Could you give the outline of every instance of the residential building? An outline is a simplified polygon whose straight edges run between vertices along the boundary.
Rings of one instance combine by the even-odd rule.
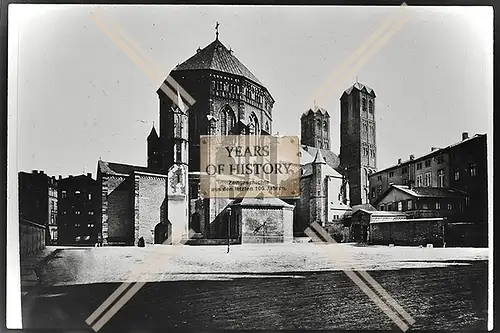
[[[85,175],[81,175],[75,176],[71,175],[66,178],[59,176],[58,183],[58,205],[57,209],[58,237],[58,244],[65,245],[69,245],[96,244],[101,227],[99,219],[100,215],[99,198],[99,190],[96,180],[92,179],[91,172]]]
[[[45,227],[45,242],[48,244],[57,237],[56,226],[57,198],[54,194],[54,190],[58,187],[55,177],[51,177],[44,173],[44,171],[34,170],[30,173],[24,172],[19,172],[18,176],[19,216],[22,219]]]
[[[58,234],[57,216],[58,202],[58,185],[57,181],[55,177],[49,178],[48,195],[48,230],[50,237],[50,244],[57,244]]]
[[[411,186],[418,188],[424,187],[450,189],[465,192],[463,213],[459,215],[462,222],[471,222],[477,225],[482,231],[485,238],[487,234],[488,209],[487,194],[487,173],[486,134],[477,134],[470,138],[468,133],[463,133],[461,141],[443,148],[432,147],[430,152],[417,158],[412,154],[406,162],[399,159],[397,164],[374,173],[370,177],[370,195],[372,204],[381,202],[381,196],[393,185]]]

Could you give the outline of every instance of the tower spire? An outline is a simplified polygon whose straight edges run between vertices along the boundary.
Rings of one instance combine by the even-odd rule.
[[[218,40],[219,30],[219,25],[220,25],[218,21],[216,23],[216,28],[215,26],[216,32],[216,40]]]

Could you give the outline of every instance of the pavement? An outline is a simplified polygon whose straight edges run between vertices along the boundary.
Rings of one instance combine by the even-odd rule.
[[[23,328],[55,330],[89,330],[86,320],[128,277],[130,273],[152,256],[158,255],[146,277],[151,282],[144,285],[105,325],[100,332],[182,329],[201,330],[243,329],[258,330],[268,329],[387,330],[398,330],[392,322],[341,270],[354,262],[358,263],[356,269],[369,268],[370,274],[416,321],[411,330],[485,330],[487,317],[487,249],[384,247],[361,247],[333,244],[324,245],[304,244],[298,245],[233,246],[228,254],[226,246],[173,246],[80,248],[48,249],[32,260],[32,266],[42,280],[22,301]],[[337,254],[333,258],[323,250]],[[342,252],[354,257],[350,260]]]
[[[26,296],[29,292],[35,288],[41,283],[40,274],[40,269],[46,265],[57,253],[67,247],[55,246],[47,246],[35,255],[31,256],[27,258],[23,258],[20,262],[21,282],[21,292],[22,296]]]
[[[48,286],[78,285],[96,283],[119,283],[129,281],[143,281],[148,282],[198,280],[222,280],[247,276],[262,277],[274,274],[293,275],[298,272],[318,272],[350,270],[363,270],[368,271],[435,268],[454,266],[466,266],[475,261],[484,261],[488,259],[488,248],[433,248],[372,246],[360,247],[353,244],[269,244],[243,245],[231,246],[228,254],[226,246],[169,246],[155,245],[142,248],[134,247],[82,247],[48,248],[40,260],[35,273]],[[32,283],[27,279],[25,283]]]

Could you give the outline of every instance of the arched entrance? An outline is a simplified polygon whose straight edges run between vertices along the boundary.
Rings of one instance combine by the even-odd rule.
[[[163,244],[170,245],[171,243],[171,239],[169,243],[165,241],[170,237],[172,232],[171,223],[169,222],[165,223],[161,222],[155,226],[154,233],[154,243],[157,244]]]

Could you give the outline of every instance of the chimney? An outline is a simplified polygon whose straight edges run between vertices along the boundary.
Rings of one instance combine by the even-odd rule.
[[[92,173],[87,173],[87,177],[90,178],[92,178]]]
[[[410,156],[410,160],[414,160],[414,156],[412,153]]]
[[[62,180],[62,175],[59,175],[58,178],[60,180]]]
[[[400,157],[398,160],[398,165],[401,164],[402,160]]]
[[[468,132],[463,132],[462,135],[462,140],[465,140],[469,138]]]
[[[38,170],[32,170],[33,175],[34,174],[38,174]]]

